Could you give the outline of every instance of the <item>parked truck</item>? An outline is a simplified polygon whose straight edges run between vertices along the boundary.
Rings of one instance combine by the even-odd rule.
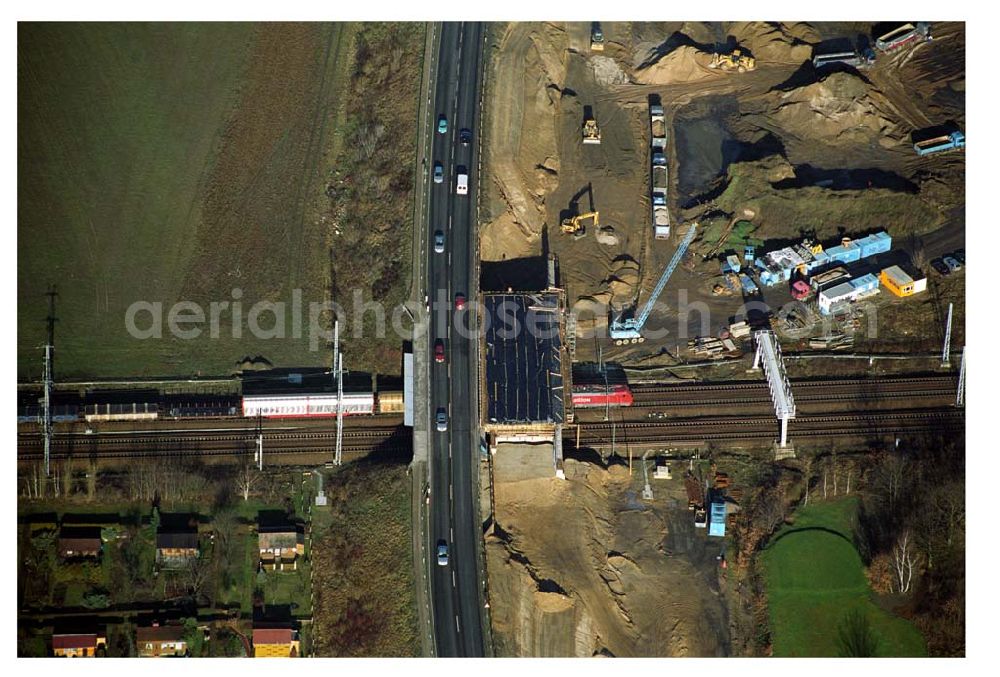
[[[921,141],[914,144],[914,149],[919,156],[923,156],[939,152],[965,148],[965,138],[963,133],[958,130],[949,134]]]
[[[654,234],[655,239],[669,239],[670,233],[670,226],[668,210],[666,206],[653,206],[653,212]]]
[[[666,206],[666,199],[668,180],[668,171],[666,166],[662,165],[654,165],[652,168],[652,201],[654,206]]]
[[[814,55],[813,62],[814,68],[818,70],[823,67],[839,63],[851,66],[857,68],[866,68],[872,65],[875,61],[876,56],[874,50],[868,48],[863,51],[853,51]]]
[[[651,144],[654,149],[658,148],[663,150],[666,146],[666,129],[664,112],[661,105],[652,105],[650,108],[651,124]]]
[[[917,22],[916,24],[908,23],[883,35],[876,40],[875,45],[881,51],[886,53],[890,51],[912,42],[917,42],[928,41],[932,39],[930,32],[930,24],[927,22]]]

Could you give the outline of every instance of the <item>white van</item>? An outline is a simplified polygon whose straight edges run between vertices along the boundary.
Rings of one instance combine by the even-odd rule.
[[[458,168],[457,178],[456,193],[459,195],[466,195],[468,192],[468,175],[467,171],[463,166]]]

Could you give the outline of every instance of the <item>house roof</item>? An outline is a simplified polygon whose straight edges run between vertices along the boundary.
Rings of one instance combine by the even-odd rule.
[[[253,645],[283,645],[290,644],[294,639],[294,631],[289,628],[281,628],[277,629],[253,629]]]
[[[52,640],[53,649],[90,648],[97,646],[97,634],[64,634],[62,635],[53,635]]]
[[[102,542],[100,538],[59,538],[58,543],[59,552],[65,552],[69,551],[76,552],[83,552],[100,550]]]
[[[174,533],[158,533],[156,539],[156,546],[158,549],[165,548],[198,548],[198,534],[195,532],[176,532]]]
[[[277,531],[261,531],[258,535],[260,549],[285,548],[295,548],[297,544],[304,543],[304,534],[292,528],[292,529]]]
[[[170,641],[175,642],[181,640],[184,634],[184,627],[176,625],[167,625],[163,626],[137,627],[136,632],[137,642],[157,642]]]

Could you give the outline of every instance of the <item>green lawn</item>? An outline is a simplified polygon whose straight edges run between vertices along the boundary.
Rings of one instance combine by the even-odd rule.
[[[852,526],[856,508],[856,499],[849,498],[830,502],[818,503],[799,509],[795,514],[795,523],[780,530],[763,555],[767,584],[774,655],[783,657],[796,656],[838,656],[837,635],[845,617],[853,608],[868,616],[877,645],[876,654],[880,656],[925,656],[927,651],[923,638],[912,624],[883,610],[874,603],[864,574],[862,561],[851,541]]]

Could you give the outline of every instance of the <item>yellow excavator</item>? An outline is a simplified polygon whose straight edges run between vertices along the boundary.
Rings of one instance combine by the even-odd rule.
[[[599,212],[593,211],[575,216],[564,220],[561,225],[561,229],[564,234],[571,234],[577,239],[583,237],[586,233],[586,229],[583,222],[589,219],[593,219],[592,225],[595,229],[599,227]]]
[[[736,70],[741,73],[755,70],[756,64],[754,58],[743,54],[740,49],[736,49],[730,54],[722,54],[717,52],[713,54],[712,62],[709,64],[709,68],[720,68],[723,70]]]

